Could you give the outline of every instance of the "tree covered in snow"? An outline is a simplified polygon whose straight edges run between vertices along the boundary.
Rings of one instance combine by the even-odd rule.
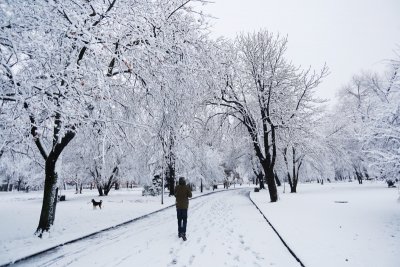
[[[79,129],[98,121],[113,127],[126,123],[124,115],[132,110],[132,100],[144,95],[157,94],[167,82],[161,72],[177,62],[170,63],[170,58],[182,56],[187,52],[181,45],[190,44],[197,45],[179,35],[201,30],[201,20],[194,19],[190,13],[193,9],[187,3],[200,1],[131,1],[125,0],[99,1],[28,1],[5,1],[1,6],[2,22],[1,29],[1,49],[7,52],[1,58],[1,127],[11,132],[2,131],[2,135],[14,136],[18,135],[27,141],[28,133],[45,163],[45,182],[43,204],[37,232],[40,235],[51,228],[55,215],[57,175],[56,164],[62,152],[75,137]]]
[[[344,136],[342,143],[347,144],[343,149],[346,151],[348,160],[350,163],[349,176],[353,176],[358,179],[368,178],[372,176],[381,178],[392,179],[398,176],[400,169],[399,161],[400,135],[399,129],[400,125],[399,117],[400,113],[400,85],[399,70],[400,64],[398,59],[389,61],[388,70],[385,74],[381,75],[366,72],[354,76],[350,82],[340,90],[340,100],[335,111],[342,118],[341,135]]]
[[[262,167],[268,186],[271,201],[275,203],[278,199],[274,170],[278,152],[279,133],[291,128],[295,131],[302,120],[314,111],[311,105],[313,101],[313,92],[327,72],[325,67],[319,72],[315,72],[308,69],[303,70],[295,66],[287,60],[285,54],[287,47],[287,38],[265,31],[261,31],[256,33],[239,35],[233,44],[227,48],[228,52],[224,54],[225,60],[221,61],[223,66],[219,74],[221,81],[217,89],[219,90],[210,101],[210,103],[226,109],[219,113],[236,118],[248,132],[256,155]],[[292,149],[297,144],[293,143],[288,145]]]

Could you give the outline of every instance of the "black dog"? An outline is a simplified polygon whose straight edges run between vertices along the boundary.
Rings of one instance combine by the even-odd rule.
[[[102,200],[101,200],[98,202],[93,199],[90,201],[93,203],[93,207],[95,210],[97,206],[99,206],[101,210],[102,203]]]

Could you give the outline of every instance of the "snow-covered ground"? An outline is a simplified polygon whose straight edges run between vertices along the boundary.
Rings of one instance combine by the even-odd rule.
[[[21,264],[25,266],[165,266],[301,266],[286,249],[248,197],[248,192],[253,190],[247,186],[242,189],[218,193],[191,200],[189,211],[188,230],[188,241],[184,242],[177,237],[176,215],[173,207],[126,225],[59,248],[55,251]],[[280,199],[277,203],[269,203],[268,192],[264,190],[259,193],[251,193],[252,198],[288,244],[306,266],[400,266],[400,206],[398,189],[389,189],[383,182],[374,182],[361,185],[354,183],[299,184],[298,194],[283,193],[279,187]],[[0,193],[0,265],[44,249],[174,204],[174,198],[166,196],[164,205],[160,205],[160,197],[142,197],[140,189],[132,190],[122,189],[102,198],[105,208],[93,210],[90,202],[92,198],[99,199],[94,191],[85,190],[83,195],[75,195],[73,191],[66,191],[67,201],[58,203],[55,224],[50,234],[41,239],[33,236],[40,212],[41,193]]]
[[[107,197],[98,197],[98,190],[84,190],[82,194],[75,194],[75,190],[61,191],[61,194],[66,195],[67,201],[59,202],[57,206],[55,223],[49,234],[40,239],[33,235],[39,222],[39,218],[42,201],[42,192],[32,192],[28,193],[18,192],[0,192],[0,210],[1,214],[0,225],[0,265],[17,260],[23,257],[95,232],[127,221],[164,208],[175,204],[175,197],[168,197],[168,193],[164,197],[164,204],[161,206],[161,197],[142,196],[141,188],[135,189],[123,189],[116,191],[113,189]],[[103,209],[93,209],[91,201],[94,197],[97,201],[102,199],[103,203]],[[194,197],[200,195],[200,192],[193,192]]]
[[[350,183],[300,184],[296,194],[280,194],[279,203],[266,203],[267,192],[251,193],[252,198],[288,244],[306,266],[325,267],[349,266],[354,267],[372,267],[376,266],[395,267],[400,267],[400,196],[397,188],[388,188],[384,182],[366,182],[360,186],[357,182]]]

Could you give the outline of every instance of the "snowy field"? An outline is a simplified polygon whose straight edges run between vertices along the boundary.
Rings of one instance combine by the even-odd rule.
[[[188,241],[184,242],[177,237],[175,208],[170,208],[137,221],[60,248],[53,252],[20,264],[24,266],[229,266],[300,266],[288,251],[249,199],[248,194],[253,189],[246,186],[242,189],[219,193],[191,200],[189,211],[188,230]],[[396,267],[400,266],[400,208],[398,189],[389,188],[382,182],[373,182],[360,185],[353,183],[299,184],[298,194],[282,193],[283,187],[279,188],[280,200],[276,203],[269,203],[268,191],[258,193],[251,192],[251,197],[278,231],[289,246],[306,266],[379,266]],[[41,250],[160,209],[174,204],[174,198],[164,197],[165,205],[160,205],[160,197],[142,197],[140,189],[132,190],[123,189],[118,191],[112,191],[108,197],[102,197],[104,208],[93,210],[90,202],[91,198],[100,199],[95,191],[85,190],[83,195],[75,195],[73,191],[61,192],[67,196],[67,201],[59,202],[55,224],[50,234],[41,239],[33,236],[40,212],[41,193],[0,193],[0,209],[2,216],[0,223],[0,265]]]
[[[252,193],[251,196],[272,224],[276,228],[283,238],[306,266],[327,267],[349,266],[354,267],[400,267],[400,208],[399,193],[397,188],[388,188],[384,182],[365,182],[361,185],[354,183],[327,183],[323,185],[317,184],[299,184],[298,194],[280,194],[279,202],[273,204],[264,202],[268,192]]]

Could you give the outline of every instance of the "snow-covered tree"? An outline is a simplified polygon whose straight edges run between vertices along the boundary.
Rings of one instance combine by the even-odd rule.
[[[115,127],[126,122],[124,114],[132,112],[131,100],[150,93],[162,85],[157,78],[157,73],[168,65],[165,59],[178,52],[173,49],[177,39],[181,44],[189,42],[179,35],[202,28],[190,14],[193,8],[189,3],[202,1],[143,1],[116,0],[76,1],[39,1],[31,2],[18,0],[1,3],[1,50],[6,52],[1,59],[1,112],[0,127],[8,132],[1,131],[2,136],[11,136],[11,139],[17,139],[16,134],[27,141],[28,132],[45,163],[45,185],[42,209],[37,232],[40,236],[45,231],[49,230],[55,215],[57,175],[56,164],[62,152],[75,137],[80,128],[90,125],[94,121],[106,122],[109,127]],[[108,112],[114,108],[116,112]]]
[[[346,135],[345,144],[346,142],[346,151],[352,167],[348,170],[349,176],[354,176],[360,180],[373,176],[390,179],[397,177],[400,170],[398,150],[400,146],[400,134],[399,129],[400,125],[399,116],[400,106],[399,65],[399,59],[390,61],[388,72],[384,75],[380,75],[372,73],[363,73],[354,77],[340,92],[340,101],[335,111],[343,118],[342,135]]]
[[[234,117],[239,120],[248,132],[256,155],[259,160],[266,178],[272,203],[278,200],[274,169],[277,158],[277,133],[280,129],[289,127],[302,118],[301,114],[307,111],[312,100],[313,91],[319,84],[328,71],[325,67],[318,73],[314,72],[309,69],[303,70],[296,67],[285,58],[285,54],[287,47],[287,38],[264,31],[251,34],[241,34],[236,40],[233,46],[228,49],[234,52],[224,55],[226,59],[222,62],[225,69],[220,72],[222,82],[219,87],[219,94],[216,99],[210,100],[210,103],[226,108],[225,114]]]

